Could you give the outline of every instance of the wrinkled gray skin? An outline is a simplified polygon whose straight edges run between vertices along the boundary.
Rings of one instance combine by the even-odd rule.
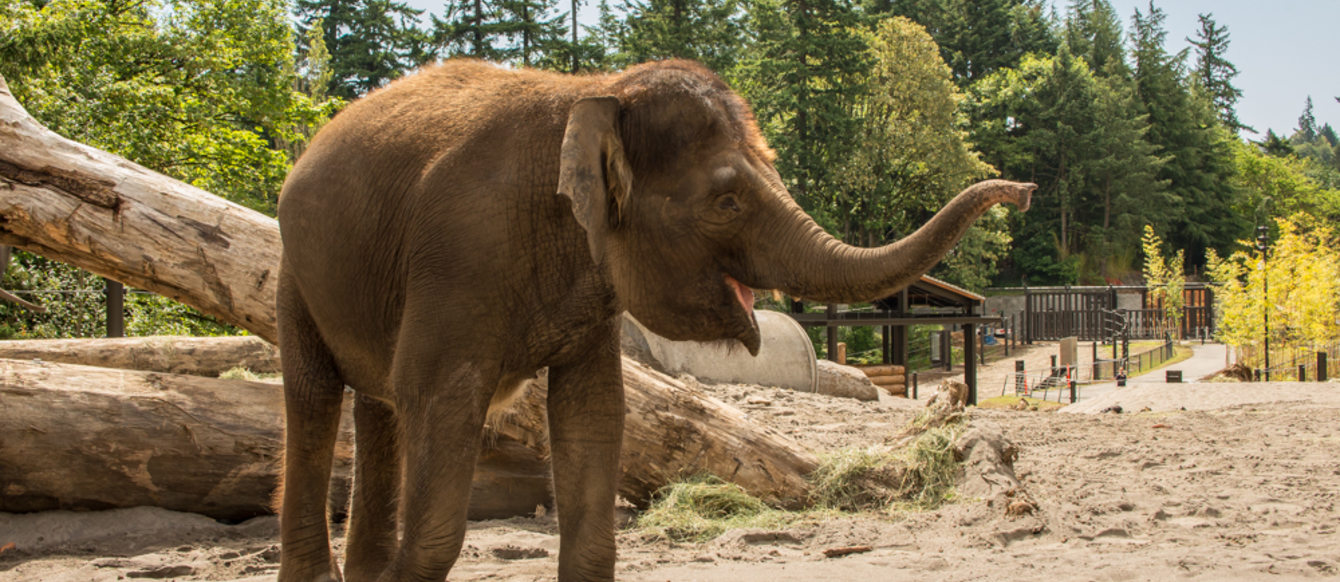
[[[858,301],[887,296],[931,268],[979,214],[1000,201],[1027,207],[1032,185],[990,181],[967,189],[913,236],[878,250],[848,247],[825,234],[786,193],[747,106],[711,73],[692,63],[668,62],[640,66],[615,76],[569,77],[531,71],[507,71],[470,60],[428,68],[352,104],[319,133],[286,182],[278,210],[284,244],[278,302],[287,420],[281,519],[283,551],[280,580],[321,580],[340,576],[329,549],[326,502],[343,385],[357,391],[355,474],[344,574],[347,580],[443,580],[462,546],[469,488],[486,412],[542,367],[549,367],[548,415],[561,542],[559,580],[611,580],[615,562],[613,511],[624,411],[616,316],[625,309],[655,332],[673,339],[736,339],[755,354],[759,343],[749,288],[772,289],[818,301]]]

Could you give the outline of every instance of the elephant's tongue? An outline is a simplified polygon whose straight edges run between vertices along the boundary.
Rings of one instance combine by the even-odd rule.
[[[730,287],[734,290],[736,298],[746,312],[752,314],[755,300],[755,296],[752,289],[742,284],[732,277],[728,275],[723,276]]]

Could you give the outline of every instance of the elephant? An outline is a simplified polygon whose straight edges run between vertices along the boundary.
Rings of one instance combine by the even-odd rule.
[[[277,207],[283,246],[276,301],[283,372],[286,429],[280,510],[281,580],[443,580],[462,548],[470,483],[486,418],[541,369],[548,368],[547,414],[560,542],[558,579],[613,580],[615,563],[614,508],[624,410],[618,319],[625,310],[651,330],[673,340],[734,341],[756,355],[760,339],[753,312],[755,288],[824,302],[854,302],[887,296],[931,269],[982,212],[1005,201],[1026,210],[1034,185],[995,180],[970,186],[911,236],[879,248],[852,248],[829,235],[789,196],[748,104],[707,68],[688,61],[653,62],[608,75],[575,76],[501,67],[474,60],[452,60],[427,66],[352,103],[318,132],[287,178]],[[354,474],[343,572],[331,554],[326,504],[344,387],[352,389],[355,432]]]

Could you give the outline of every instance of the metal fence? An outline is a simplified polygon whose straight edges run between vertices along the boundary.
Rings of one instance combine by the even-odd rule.
[[[1011,377],[1006,378],[1001,388],[1001,396],[1008,395],[1012,389],[1014,395],[1061,401],[1071,397],[1073,384],[1073,397],[1077,398],[1084,385],[1102,382],[1119,381],[1142,374],[1159,367],[1176,355],[1174,343],[1165,335],[1165,341],[1157,346],[1122,357],[1112,358],[1096,358],[1090,363],[1082,365],[1058,366],[1031,371],[1017,372]]]

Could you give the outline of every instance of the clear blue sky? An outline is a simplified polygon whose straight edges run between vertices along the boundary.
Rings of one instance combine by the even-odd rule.
[[[1210,12],[1218,24],[1228,27],[1231,42],[1227,55],[1240,71],[1234,83],[1244,92],[1237,109],[1240,120],[1263,134],[1268,128],[1287,136],[1295,129],[1306,98],[1310,95],[1314,103],[1314,114],[1319,124],[1328,122],[1340,130],[1340,105],[1335,99],[1340,92],[1340,0],[1159,0],[1154,4],[1166,12],[1167,46],[1170,53],[1189,47],[1186,38],[1195,36],[1198,29],[1197,14]],[[1120,16],[1124,28],[1129,29],[1134,10],[1147,11],[1148,0],[1109,0]],[[596,21],[598,0],[585,0],[579,19],[588,26]],[[444,0],[408,0],[411,6],[441,13]],[[1050,0],[1062,13],[1070,0]]]

